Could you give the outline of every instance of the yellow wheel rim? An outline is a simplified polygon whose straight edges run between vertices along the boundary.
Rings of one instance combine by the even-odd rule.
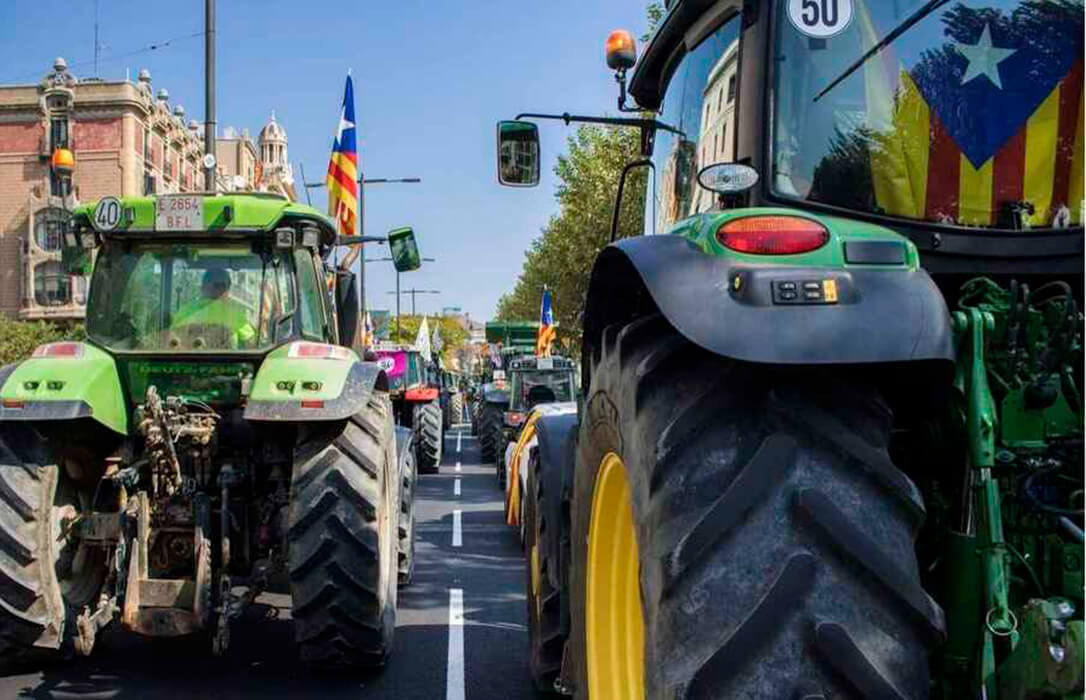
[[[537,618],[541,615],[541,603],[539,594],[540,590],[540,571],[538,549],[537,545],[533,544],[530,553],[531,593],[532,596]]]
[[[594,489],[588,544],[586,605],[587,659],[589,696],[594,700],[643,698],[644,658],[643,646],[644,634],[639,584],[639,556],[632,512],[630,490],[624,463],[618,455],[610,453],[603,458]]]

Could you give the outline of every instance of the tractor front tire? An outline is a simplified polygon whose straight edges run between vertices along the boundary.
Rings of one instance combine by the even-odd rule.
[[[76,630],[75,619],[84,607],[96,605],[108,567],[104,549],[81,545],[71,533],[71,527],[90,508],[96,479],[72,478],[85,472],[73,464],[58,464],[42,437],[27,426],[0,425],[0,615],[0,660],[10,664],[49,660],[53,656],[70,655]]]
[[[442,410],[437,400],[427,403],[419,404],[414,408],[413,425],[417,459],[418,473],[437,473],[442,458],[443,438],[443,429]]]
[[[529,665],[535,689],[547,693],[554,693],[566,638],[562,631],[561,602],[561,591],[553,585],[552,576],[558,572],[561,565],[559,552],[548,546],[553,531],[561,526],[552,516],[556,509],[553,500],[562,498],[558,489],[547,488],[556,481],[541,472],[544,467],[558,470],[562,465],[544,465],[542,450],[534,450],[528,460],[526,492],[522,500],[527,602],[527,613],[529,632]],[[557,480],[560,485],[560,473]]]
[[[574,475],[571,658],[576,697],[715,698],[927,698],[929,690],[928,648],[945,637],[944,613],[921,586],[913,541],[925,511],[916,486],[891,462],[887,449],[893,415],[877,390],[846,370],[752,366],[716,356],[690,343],[658,315],[605,329],[591,374]]]
[[[496,404],[484,402],[481,407],[479,421],[479,435],[481,451],[481,460],[483,464],[494,463],[499,466],[499,483],[504,485],[504,467],[503,463],[504,455],[499,452],[502,445],[502,433],[503,413],[500,407]]]
[[[302,660],[315,667],[347,669],[383,665],[392,647],[397,598],[397,532],[400,510],[400,489],[391,406],[386,394],[374,391],[363,409],[346,421],[308,426],[314,431],[296,448],[292,481],[289,526],[289,572],[295,635]]]
[[[415,565],[415,524],[413,504],[417,477],[417,471],[414,450],[410,448],[404,456],[402,465],[400,507],[398,530],[399,539],[398,558],[398,583],[405,586],[412,582]]]

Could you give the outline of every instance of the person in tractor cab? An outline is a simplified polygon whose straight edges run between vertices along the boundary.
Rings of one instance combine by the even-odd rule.
[[[252,344],[256,337],[256,330],[250,322],[248,309],[244,305],[230,297],[231,278],[229,272],[222,268],[209,268],[204,274],[200,296],[179,309],[171,326],[173,330],[182,330],[186,327],[198,325],[225,328],[229,333],[229,344],[232,349],[242,348]]]

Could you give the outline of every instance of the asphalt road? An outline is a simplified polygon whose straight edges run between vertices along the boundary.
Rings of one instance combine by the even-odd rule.
[[[126,699],[131,698],[318,698],[501,700],[534,697],[526,661],[527,642],[523,563],[515,532],[506,526],[492,465],[480,466],[478,442],[467,428],[449,430],[440,474],[421,476],[416,496],[417,559],[415,581],[400,591],[394,653],[384,669],[357,675],[330,676],[311,672],[299,663],[292,637],[289,594],[266,592],[232,628],[231,646],[225,658],[217,659],[190,643],[147,640],[121,633],[102,633],[92,657],[78,658],[37,671],[0,674],[0,698]],[[462,598],[462,628],[450,619],[450,601]],[[454,546],[454,511],[461,511],[460,546]],[[454,496],[456,479],[460,480],[460,496]],[[459,455],[456,433],[463,430]]]

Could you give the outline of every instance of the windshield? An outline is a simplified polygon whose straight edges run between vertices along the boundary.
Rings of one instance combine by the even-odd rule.
[[[661,130],[657,132],[653,159],[656,179],[655,198],[648,197],[645,225],[646,232],[666,233],[677,221],[715,207],[715,194],[697,184],[697,172],[714,163],[730,162],[734,159],[735,115],[738,75],[739,19],[733,18],[720,27],[686,56],[670,80],[658,119],[677,128],[682,135]]]
[[[777,195],[897,217],[965,226],[1007,228],[1063,226],[1081,223],[1083,202],[1083,135],[1082,106],[1083,6],[1081,0],[991,0],[945,3],[912,24],[907,22],[925,3],[905,0],[827,0],[803,4],[779,0],[776,10],[773,90],[772,187]],[[901,25],[905,30],[833,87],[833,82]]]
[[[288,252],[255,253],[250,244],[176,245],[147,243],[108,243],[97,256],[87,314],[87,335],[102,345],[118,350],[186,352],[267,349],[291,335],[290,319],[295,309],[294,273]]]
[[[574,386],[572,373],[568,370],[543,371],[536,370],[532,371],[520,371],[512,373],[511,399],[510,410],[525,410],[538,403],[566,402],[574,400]]]

